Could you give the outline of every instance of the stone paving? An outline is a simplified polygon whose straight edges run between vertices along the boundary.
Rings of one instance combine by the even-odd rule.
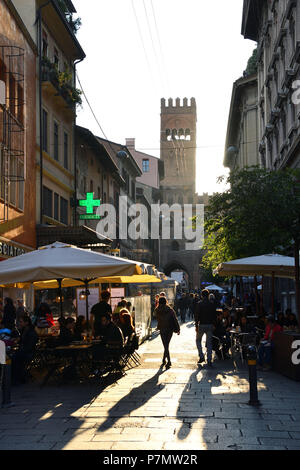
[[[115,383],[106,385],[86,384],[55,386],[49,385],[41,389],[38,384],[33,383],[12,389],[12,396],[15,406],[8,409],[0,409],[0,449],[23,450],[69,449],[86,450],[269,450],[300,449],[300,384],[273,372],[258,372],[259,399],[263,405],[258,408],[250,407],[247,403],[249,399],[248,374],[246,367],[233,365],[232,360],[214,361],[214,369],[198,368],[193,325],[189,323],[183,326],[181,335],[173,337],[171,347],[172,369],[159,369],[162,353],[162,346],[158,333],[154,332],[152,339],[139,348],[142,359],[141,366],[130,370]]]

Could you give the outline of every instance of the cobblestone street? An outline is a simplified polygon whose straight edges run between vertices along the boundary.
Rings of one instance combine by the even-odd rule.
[[[96,385],[80,385],[48,386],[42,389],[35,382],[12,390],[12,397],[15,407],[0,410],[0,449],[25,449],[158,450],[205,450],[243,450],[300,449],[300,384],[273,372],[258,372],[259,386],[259,396],[262,406],[258,408],[250,407],[247,403],[249,399],[248,374],[246,367],[235,369],[231,360],[214,362],[214,369],[198,369],[193,324],[188,323],[182,327],[180,336],[174,335],[171,345],[172,369],[166,370],[159,369],[162,355],[161,341],[155,330],[151,339],[138,349],[142,359],[140,367],[130,370],[118,382],[99,389]]]

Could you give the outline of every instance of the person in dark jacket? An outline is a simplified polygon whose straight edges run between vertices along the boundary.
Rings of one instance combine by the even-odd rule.
[[[181,321],[183,323],[185,322],[187,310],[188,308],[188,303],[189,303],[187,295],[184,293],[179,301],[179,306]]]
[[[171,362],[169,350],[169,345],[172,338],[174,332],[180,335],[180,327],[175,313],[173,309],[167,305],[166,298],[164,297],[160,297],[158,306],[155,310],[155,315],[157,319],[157,329],[160,330],[161,339],[164,347],[164,351],[163,358],[161,366],[164,366],[167,360],[166,368],[171,368]]]
[[[68,317],[63,324],[60,329],[60,333],[58,339],[58,344],[61,346],[67,346],[71,344],[71,342],[75,340],[74,331],[75,325],[75,321],[72,317]]]
[[[46,302],[42,302],[39,306],[37,310],[36,315],[34,322],[33,322],[35,327],[39,329],[36,331],[40,334],[44,334],[44,332],[47,332],[47,329],[54,325],[53,315],[52,315],[50,307]]]
[[[217,318],[216,305],[209,301],[209,292],[206,288],[202,292],[202,300],[196,305],[195,316],[196,340],[196,344],[198,349],[199,355],[199,359],[198,364],[205,362],[205,359],[202,348],[202,340],[204,333],[206,336],[207,358],[207,365],[212,368],[212,340],[213,328]]]
[[[6,297],[4,300],[5,304],[4,306],[2,323],[6,329],[14,330],[15,326],[16,316],[16,308],[14,307],[13,300],[10,298]]]
[[[101,301],[93,306],[91,310],[91,317],[92,329],[94,338],[99,338],[103,333],[102,321],[102,317],[108,315],[106,314],[112,315],[112,311],[111,306],[109,302],[111,295],[109,291],[101,291]]]
[[[19,341],[19,348],[17,352],[13,355],[12,360],[12,378],[13,384],[17,385],[25,381],[25,365],[33,359],[38,339],[38,337],[32,324],[30,317],[26,315],[19,318],[19,324],[21,335]]]
[[[87,325],[85,317],[83,315],[79,315],[77,319],[75,324],[74,331],[74,340],[79,341],[81,341],[83,338],[83,334],[87,327]]]

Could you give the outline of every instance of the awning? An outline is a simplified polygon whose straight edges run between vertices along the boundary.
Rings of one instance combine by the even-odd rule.
[[[42,246],[49,245],[57,241],[74,245],[83,248],[100,248],[111,244],[112,240],[104,236],[102,236],[100,240],[96,231],[84,225],[78,227],[66,226],[37,225],[37,245]]]

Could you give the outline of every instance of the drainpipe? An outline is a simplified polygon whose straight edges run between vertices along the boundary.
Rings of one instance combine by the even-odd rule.
[[[74,147],[73,151],[74,161],[74,194],[73,199],[74,197],[73,216],[73,223],[76,228],[78,222],[77,211],[77,187],[78,183],[77,178],[77,146],[76,125],[76,117],[78,116],[75,116],[75,121],[73,125],[73,139]],[[83,58],[74,62],[73,68],[74,80],[75,86],[76,84],[76,68],[77,64],[78,64],[84,60],[84,58]],[[76,104],[75,106],[75,111],[76,109]]]

